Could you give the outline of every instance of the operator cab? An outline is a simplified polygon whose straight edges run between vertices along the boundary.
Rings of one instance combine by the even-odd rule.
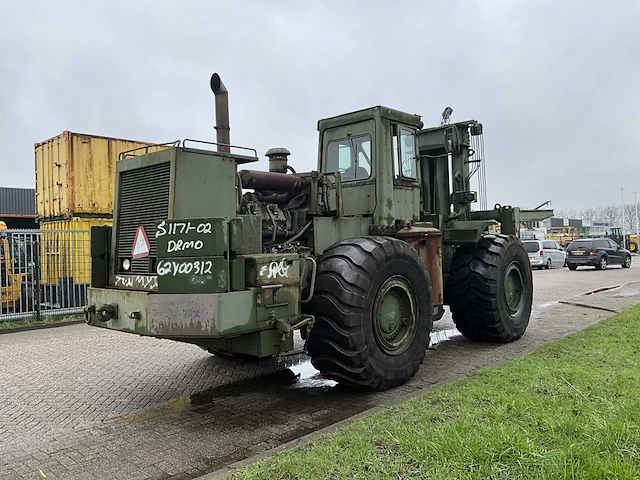
[[[371,108],[320,120],[318,126],[320,136],[319,147],[318,170],[326,175],[339,172],[342,195],[344,216],[373,215],[375,225],[391,227],[396,220],[411,221],[419,217],[420,199],[420,189],[417,159],[416,134],[423,125],[420,116],[409,114],[381,106]]]

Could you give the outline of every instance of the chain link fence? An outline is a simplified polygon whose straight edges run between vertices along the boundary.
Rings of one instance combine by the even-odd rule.
[[[86,296],[91,277],[90,230],[0,230],[0,321],[33,317],[40,318],[46,315],[80,314],[86,302]]]

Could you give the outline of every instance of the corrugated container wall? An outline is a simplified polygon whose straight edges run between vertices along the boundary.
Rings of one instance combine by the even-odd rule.
[[[30,216],[35,215],[35,193],[34,189],[22,188],[14,188],[0,187],[0,215],[23,216]]]
[[[119,153],[140,147],[154,145],[146,142],[82,134],[66,131],[59,135],[44,142],[35,144],[36,198],[37,215],[41,219],[68,219],[74,217],[98,217],[109,218],[113,216],[115,168]],[[163,148],[155,146],[148,149],[154,151]]]
[[[75,217],[68,220],[44,221],[40,223],[41,232],[40,245],[41,280],[45,284],[57,284],[61,278],[73,278],[74,282],[80,284],[90,284],[91,268],[90,232],[92,226],[105,225],[112,226],[112,218],[85,218]]]

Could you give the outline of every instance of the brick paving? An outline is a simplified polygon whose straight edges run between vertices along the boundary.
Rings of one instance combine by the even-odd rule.
[[[380,394],[359,394],[336,388],[318,378],[300,381],[293,372],[308,369],[301,355],[278,361],[237,361],[214,357],[194,346],[98,329],[80,325],[0,335],[0,479],[41,479],[40,470],[50,479],[122,478],[139,479],[192,478],[226,464],[348,417],[371,406],[437,382],[436,368],[459,372],[482,363],[473,356],[489,354],[498,347],[457,340],[431,351],[416,378],[400,388]],[[529,330],[522,341],[503,347],[508,352],[531,348],[530,342],[545,341],[553,337],[542,322],[539,312],[558,300],[599,288],[638,280],[638,265],[629,269],[613,267],[606,271],[557,269],[534,272],[536,309]],[[436,330],[447,330],[452,326],[448,315],[436,324]],[[465,366],[454,360],[455,354],[469,357]]]

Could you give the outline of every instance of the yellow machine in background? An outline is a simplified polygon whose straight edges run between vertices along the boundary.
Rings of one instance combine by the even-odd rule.
[[[583,238],[579,231],[576,227],[566,226],[561,227],[552,227],[551,232],[546,235],[546,239],[551,240],[558,242],[562,247],[568,246],[572,241],[576,239]]]
[[[615,241],[620,245],[628,249],[632,253],[638,253],[638,236],[634,233],[625,235],[623,240],[622,229],[617,227],[613,227],[608,237]]]
[[[16,309],[21,300],[22,285],[26,274],[22,273],[14,274],[11,258],[11,244],[6,234],[7,226],[5,222],[0,221],[0,292],[0,313],[6,313]]]

